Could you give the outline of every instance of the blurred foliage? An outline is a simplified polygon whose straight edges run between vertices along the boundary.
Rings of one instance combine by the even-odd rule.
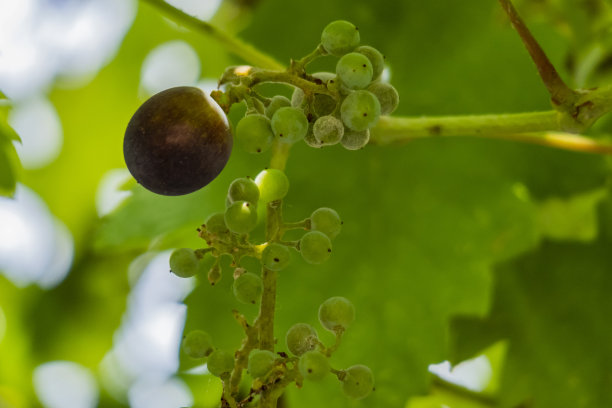
[[[606,158],[521,144],[469,138],[419,140],[398,147],[370,147],[353,153],[336,146],[318,151],[301,144],[293,148],[286,171],[292,184],[284,206],[287,219],[300,220],[322,205],[336,209],[344,220],[344,231],[334,242],[334,256],[323,266],[306,265],[296,253],[291,266],[279,274],[276,333],[279,350],[285,350],[284,333],[294,322],[308,322],[322,331],[317,321],[317,306],[329,296],[340,295],[353,300],[358,317],[331,363],[337,369],[361,362],[374,369],[377,391],[365,401],[347,401],[334,377],[287,392],[287,407],[492,407],[498,400],[470,401],[448,390],[432,388],[428,364],[472,357],[500,340],[509,341],[505,363],[498,365],[500,406],[556,407],[609,407],[611,343],[610,260],[612,205],[608,196],[610,164]],[[0,304],[7,320],[6,336],[0,343],[0,406],[36,406],[30,374],[35,366],[50,360],[72,360],[96,370],[121,322],[129,289],[127,274],[129,263],[144,252],[184,246],[201,247],[195,230],[211,213],[223,209],[227,186],[235,177],[254,176],[267,165],[267,157],[253,157],[236,148],[223,174],[203,190],[184,197],[160,197],[135,186],[132,196],[111,214],[98,219],[93,205],[100,178],[110,169],[123,168],[122,139],[127,122],[140,103],[138,88],[141,63],[149,51],[164,41],[182,39],[194,47],[202,60],[202,77],[217,78],[227,65],[240,63],[207,37],[180,29],[143,4],[117,56],[90,84],[78,89],[54,89],[49,96],[61,116],[65,142],[59,159],[42,170],[25,171],[20,180],[41,195],[53,213],[70,228],[76,243],[76,259],[71,273],[61,285],[47,292],[34,288],[17,289],[0,276]],[[358,24],[363,41],[385,52],[393,83],[402,97],[397,115],[469,114],[544,110],[550,108],[546,92],[519,39],[494,1],[470,1],[263,0],[242,13],[240,23],[231,23],[227,3],[214,21],[229,31],[244,27],[239,36],[283,62],[304,55],[316,46],[323,26],[335,19],[346,19]],[[591,17],[604,21],[604,17],[582,12],[591,1],[523,1],[533,32],[564,76],[576,76],[576,65],[563,63],[586,43],[598,42],[609,57],[612,47],[609,35],[573,41],[554,28],[560,20],[572,27],[590,27]],[[210,287],[204,277],[189,297],[186,329],[199,328],[210,332],[220,348],[237,349],[242,333],[230,314],[234,307],[254,317],[255,307],[239,305],[230,294],[231,274],[227,264],[220,286]],[[212,406],[220,391],[216,379],[180,372],[201,406]],[[602,57],[581,83],[605,79],[606,59]],[[10,193],[15,178],[0,168],[0,190]],[[539,18],[533,7],[556,11],[553,18]],[[0,146],[11,146],[7,137],[0,117]],[[102,394],[102,406],[122,406],[110,396]],[[330,58],[312,68],[318,70],[334,67]],[[183,359],[181,369],[194,365]]]

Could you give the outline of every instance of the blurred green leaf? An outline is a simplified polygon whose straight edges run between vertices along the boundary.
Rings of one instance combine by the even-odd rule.
[[[612,405],[612,397],[608,391],[612,378],[608,362],[612,356],[612,329],[610,325],[612,278],[612,261],[609,255],[612,242],[612,201],[608,199],[600,207],[601,220],[598,240],[587,244],[544,242],[539,248],[516,260],[500,266],[496,272],[495,296],[490,316],[481,319],[456,318],[453,328],[459,359],[474,352],[476,348],[501,339],[507,339],[509,344],[500,392],[501,406],[515,406],[526,401],[535,408],[557,406],[588,407],[603,407]]]

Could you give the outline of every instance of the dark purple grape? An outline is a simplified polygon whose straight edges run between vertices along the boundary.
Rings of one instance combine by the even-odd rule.
[[[123,145],[125,161],[130,172],[137,181],[149,190],[157,194],[174,196],[191,193],[210,183],[222,170],[228,161],[233,143],[232,135],[227,118],[219,106],[199,88],[191,87],[175,87],[163,91],[151,97],[134,114],[127,127]]]

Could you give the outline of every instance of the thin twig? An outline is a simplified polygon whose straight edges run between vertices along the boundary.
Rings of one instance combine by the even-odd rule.
[[[552,103],[558,106],[568,108],[572,106],[577,97],[577,93],[567,86],[558,73],[535,38],[527,27],[510,0],[499,0],[502,7],[508,16],[511,23],[519,35],[536,66],[540,76],[551,96]]]
[[[141,0],[159,9],[178,23],[182,24],[200,32],[222,43],[228,51],[240,57],[250,64],[269,69],[276,70],[282,70],[286,68],[283,65],[268,55],[261,52],[254,47],[224,32],[207,22],[192,16],[178,9],[162,0]]]

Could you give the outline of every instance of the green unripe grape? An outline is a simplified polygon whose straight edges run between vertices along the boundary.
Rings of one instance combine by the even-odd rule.
[[[228,198],[230,203],[233,203],[237,201],[247,201],[253,205],[257,205],[259,198],[260,193],[258,188],[254,181],[248,178],[238,178],[233,181],[229,186],[227,198]]]
[[[301,356],[298,363],[298,368],[303,377],[308,380],[317,381],[322,379],[330,370],[330,365],[327,357],[318,351],[308,351]]]
[[[364,55],[370,60],[373,70],[372,79],[375,80],[379,78],[382,73],[384,69],[384,56],[376,49],[370,46],[364,45],[355,49],[355,51]]]
[[[250,153],[260,153],[268,150],[271,146],[273,141],[274,135],[271,128],[270,120],[265,116],[261,114],[252,114],[244,117],[238,122],[236,129],[236,138],[244,150]]]
[[[303,257],[308,263],[315,264],[320,264],[326,261],[331,256],[331,242],[328,236],[319,231],[310,231],[305,234],[302,237],[299,244],[299,249]]]
[[[368,86],[368,85],[372,80],[373,67],[370,61],[364,54],[353,52],[345,55],[339,60],[336,66],[336,72],[342,84],[351,89],[362,89]]]
[[[342,222],[337,212],[330,208],[323,207],[314,211],[311,216],[311,229],[322,232],[331,239],[334,239],[340,232],[342,228]]]
[[[206,230],[211,233],[216,234],[220,234],[229,232],[226,223],[225,225],[225,220],[224,213],[215,213],[208,217],[208,218],[205,222]]]
[[[354,365],[345,370],[346,374],[343,380],[343,391],[348,397],[356,399],[362,399],[368,396],[373,391],[374,385],[374,377],[370,368],[364,365]]]
[[[234,366],[234,354],[224,350],[217,349],[210,354],[208,358],[207,365],[208,371],[215,376],[220,377],[225,373],[229,373],[233,370]]]
[[[352,130],[357,131],[363,131],[375,125],[380,116],[381,109],[380,104],[375,95],[368,91],[362,90],[351,92],[344,100],[341,106],[341,118],[345,125]]]
[[[207,278],[210,284],[213,286],[215,285],[221,280],[222,276],[221,272],[222,272],[219,262],[215,262],[211,267],[208,272],[207,274]]]
[[[212,340],[209,334],[201,330],[192,330],[184,338],[182,342],[182,349],[190,358],[197,359],[204,358],[212,353],[214,349]]]
[[[288,247],[284,245],[276,243],[271,243],[263,250],[262,255],[262,262],[265,267],[271,270],[278,271],[283,269],[290,263],[291,257],[290,251]]]
[[[329,116],[323,116],[316,120],[313,126],[313,133],[315,138],[320,144],[327,145],[333,145],[339,143],[344,134],[344,126],[342,122],[335,117],[327,115]]]
[[[288,192],[289,188],[289,181],[286,175],[281,170],[275,169],[267,169],[260,172],[255,179],[255,180],[260,192],[260,200],[265,203],[267,203],[284,198]]]
[[[286,344],[290,352],[297,356],[301,355],[308,351],[312,350],[318,345],[318,337],[316,331],[311,325],[304,323],[297,323],[288,330],[286,337]]]
[[[290,100],[286,97],[281,95],[276,95],[271,98],[270,104],[265,108],[265,113],[268,118],[271,118],[278,109],[282,107],[290,107],[292,104]]]
[[[312,131],[309,131],[305,137],[304,139],[305,143],[311,147],[316,148],[321,148],[322,144],[316,139]]]
[[[247,304],[256,304],[260,298],[263,290],[263,283],[261,278],[257,275],[250,272],[241,274],[238,278],[234,280],[233,289],[234,296],[241,302]]]
[[[334,111],[336,106],[336,102],[334,98],[328,95],[324,94],[315,94],[312,105],[314,110],[314,113],[318,116],[328,115]],[[302,105],[304,100],[304,95],[303,91],[299,88],[295,88],[294,93],[293,91],[291,102],[291,106],[299,109]]]
[[[399,103],[399,95],[396,89],[391,85],[387,83],[381,82],[374,82],[368,86],[367,90],[375,95],[379,102],[381,107],[381,115],[388,115],[392,113],[397,107]]]
[[[228,229],[233,232],[239,234],[246,234],[255,228],[257,224],[257,210],[255,205],[253,205],[246,201],[235,201],[226,210],[224,218]]]
[[[261,350],[257,349],[252,351],[249,355],[247,368],[249,373],[253,378],[258,378],[263,377],[273,368],[276,359],[276,355],[272,352],[268,350]]]
[[[321,43],[326,51],[331,54],[336,56],[340,56],[355,49],[359,45],[360,39],[360,35],[357,27],[348,21],[340,20],[332,22],[325,27],[322,33],[321,39]]]
[[[275,112],[271,120],[272,131],[279,140],[286,143],[294,143],[303,139],[307,132],[308,128],[308,121],[302,110],[292,107],[282,107]]]
[[[198,259],[195,254],[194,250],[187,248],[182,248],[178,249],[175,249],[172,253],[169,260],[170,268],[171,272],[180,277],[184,278],[188,278],[193,276],[197,273],[198,267]]]
[[[341,141],[342,146],[348,150],[357,150],[361,149],[366,146],[370,139],[370,131],[367,129],[363,131],[354,131],[350,129],[345,129],[344,135]]]
[[[339,296],[337,297],[332,297],[323,302],[319,308],[318,314],[319,320],[323,327],[330,331],[345,330],[351,325],[355,317],[355,312],[353,304],[347,299]]]

